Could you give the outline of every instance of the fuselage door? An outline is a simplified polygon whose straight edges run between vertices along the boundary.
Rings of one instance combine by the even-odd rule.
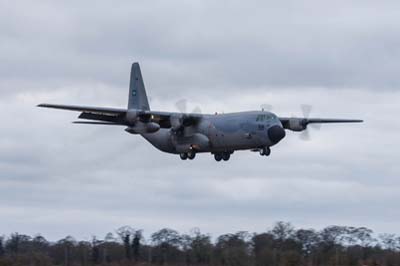
[[[210,122],[208,126],[208,136],[210,140],[212,148],[223,148],[224,141],[223,140],[224,136],[223,132],[218,131],[218,130],[212,122]]]

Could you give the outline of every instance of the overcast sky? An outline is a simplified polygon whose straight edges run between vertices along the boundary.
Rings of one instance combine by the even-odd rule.
[[[101,237],[123,225],[144,229],[147,234],[163,227],[170,227],[185,233],[195,226],[214,235],[242,230],[263,232],[278,220],[290,221],[299,227],[321,228],[330,225],[366,226],[378,232],[399,233],[400,207],[399,124],[400,104],[400,3],[396,1],[230,1],[63,1],[0,1],[0,235],[15,232],[30,234],[41,233],[53,241],[69,234],[81,239],[87,239],[94,235]],[[152,110],[176,111],[175,102],[187,98],[189,111],[199,105],[204,113],[256,110],[263,104],[273,105],[273,111],[282,116],[301,115],[300,105],[305,103],[313,106],[312,117],[364,118],[365,124],[323,126],[320,131],[311,130],[311,141],[301,141],[295,133],[288,132],[286,139],[274,148],[269,159],[247,151],[235,153],[229,162],[216,163],[210,154],[201,154],[193,161],[181,161],[178,156],[161,153],[140,137],[127,134],[121,127],[81,126],[71,124],[78,113],[39,109],[34,106],[43,102],[100,106],[126,107],[130,66],[135,60],[140,62]]]

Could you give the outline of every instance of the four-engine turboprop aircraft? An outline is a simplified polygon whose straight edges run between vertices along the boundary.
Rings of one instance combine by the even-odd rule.
[[[107,125],[125,126],[128,133],[141,135],[159,150],[170,153],[179,154],[182,160],[194,159],[197,153],[210,153],[214,155],[216,161],[228,160],[233,152],[237,150],[246,150],[257,151],[264,156],[269,156],[271,152],[270,147],[280,142],[285,136],[285,130],[300,131],[306,130],[308,125],[323,123],[345,123],[362,122],[362,120],[326,119],[279,117],[273,113],[265,111],[251,111],[221,114],[204,114],[151,111],[149,105],[139,64],[134,62],[131,69],[128,109],[48,104],[40,104],[39,107],[43,107],[68,110],[81,112],[78,118],[88,121],[75,121],[76,124]]]

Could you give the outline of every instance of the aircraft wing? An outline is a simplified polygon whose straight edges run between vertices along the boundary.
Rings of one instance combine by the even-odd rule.
[[[101,125],[106,124],[111,124],[128,125],[125,119],[127,111],[126,109],[117,108],[99,107],[94,107],[71,105],[47,104],[39,104],[38,107],[48,108],[81,112],[78,118],[83,119],[105,122],[107,123],[87,123],[81,122],[76,124],[97,124]],[[171,128],[171,121],[175,121],[180,120],[177,122],[186,125],[190,125],[195,123],[202,118],[202,114],[188,113],[167,112],[144,110],[146,111],[139,111],[138,115],[140,119],[147,121],[151,120],[153,122],[159,123],[161,128]]]
[[[68,105],[51,104],[47,104],[43,103],[45,104],[39,104],[38,107],[49,108],[67,110],[74,111],[78,111],[92,113],[98,114],[115,115],[119,115],[124,114],[126,113],[126,109],[115,108],[101,107],[90,107],[86,106]]]
[[[159,124],[161,128],[167,128],[183,126],[190,126],[195,124],[200,121],[203,117],[203,115],[202,114],[194,113],[184,113],[174,112],[152,111],[144,111],[142,114],[143,116],[150,117],[151,121],[155,122]]]
[[[308,124],[317,123],[362,123],[363,121],[364,120],[352,119],[325,119],[315,118],[309,119],[308,117],[307,122]]]
[[[291,119],[306,119],[309,124],[312,123],[359,123],[363,122],[363,120],[353,119],[344,119],[318,118],[303,118],[285,117],[279,117],[279,118],[282,123],[286,123],[287,122]]]
[[[93,107],[83,106],[69,105],[47,104],[39,104],[38,107],[58,109],[64,110],[75,111],[80,111],[81,113],[78,118],[83,119],[99,121],[107,122],[111,124],[125,124],[124,119],[126,114],[126,110],[117,108],[99,107]]]
[[[281,117],[279,118],[284,128],[289,129],[291,128],[290,123],[292,122],[300,124],[300,125],[305,127],[309,124],[313,124],[334,123],[362,123],[363,121],[364,120],[352,119],[341,119],[321,118],[305,118],[285,117]]]

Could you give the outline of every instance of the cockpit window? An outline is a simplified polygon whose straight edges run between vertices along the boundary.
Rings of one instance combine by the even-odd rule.
[[[276,117],[272,114],[259,114],[261,115],[257,115],[256,120],[258,122],[260,122],[274,119]]]
[[[257,115],[256,120],[258,122],[266,120],[265,119],[265,115]]]

